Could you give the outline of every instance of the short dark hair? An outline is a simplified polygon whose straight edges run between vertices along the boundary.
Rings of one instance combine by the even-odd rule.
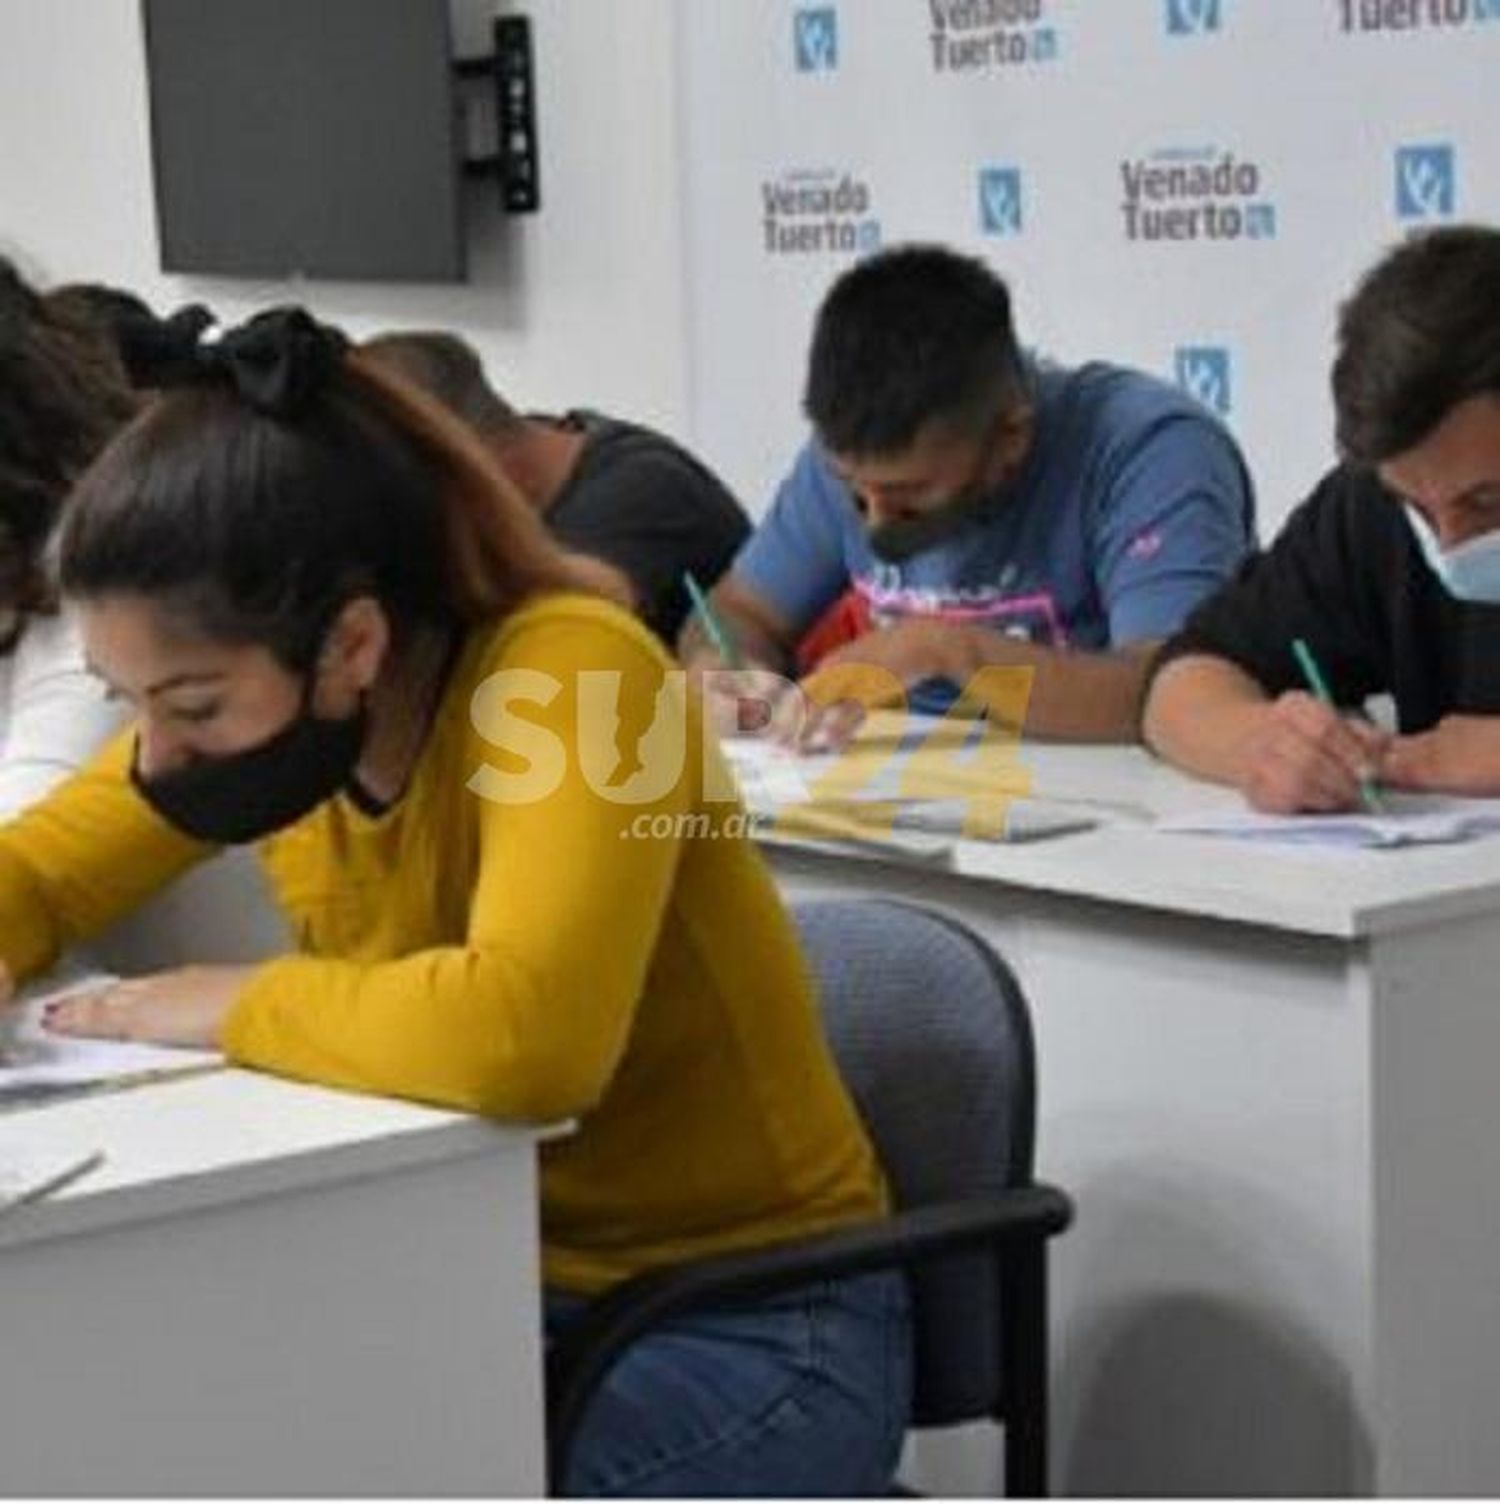
[[[134,413],[135,401],[108,339],[87,321],[49,303],[6,258],[0,257],[0,605],[28,610],[49,608],[52,595],[42,553],[64,495],[119,427]]]
[[[514,427],[520,420],[512,407],[490,386],[477,352],[462,338],[444,331],[412,331],[376,335],[361,344],[367,355],[432,396],[480,432],[494,436]]]
[[[960,430],[977,430],[993,418],[1001,403],[1022,397],[1026,390],[1025,367],[1012,323],[1010,295],[1004,282],[982,261],[936,245],[905,245],[874,254],[842,274],[826,295],[815,320],[803,408],[825,447],[840,455],[885,455],[907,448],[927,424],[938,419]]]
[[[1340,311],[1337,355],[1331,372],[1338,448],[1347,461],[1375,466],[1421,442],[1455,406],[1472,397],[1500,393],[1500,230],[1478,225],[1459,225],[1419,232],[1371,267]]]

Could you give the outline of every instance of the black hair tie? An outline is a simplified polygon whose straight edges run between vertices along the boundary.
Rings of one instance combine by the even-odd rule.
[[[214,320],[202,305],[191,305],[165,320],[136,323],[129,332],[126,360],[137,385],[164,387],[227,382],[248,405],[267,416],[292,420],[303,414],[328,388],[340,368],[348,342],[339,330],[320,323],[301,307],[283,307],[263,312],[214,339],[204,339]]]
[[[241,398],[259,411],[274,417],[295,418],[328,389],[341,366],[348,342],[338,330],[320,323],[300,307],[283,307],[266,312],[227,332],[207,351],[228,375]]]
[[[194,304],[182,308],[168,318],[160,319],[148,312],[123,316],[116,326],[117,345],[122,363],[133,386],[153,388],[187,385],[209,379],[210,373],[205,364],[201,337],[214,323],[213,315],[204,305]]]

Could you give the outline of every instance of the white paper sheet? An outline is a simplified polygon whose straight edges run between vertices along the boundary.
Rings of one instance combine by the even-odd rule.
[[[83,978],[73,977],[65,983],[25,989],[16,1005],[25,1010],[7,1057],[0,1061],[0,1103],[10,1096],[27,1094],[46,1088],[109,1083],[196,1070],[223,1062],[219,1052],[53,1034],[42,1028],[41,1013],[48,1001],[114,981],[109,975],[97,974]]]
[[[860,805],[878,802],[896,805],[894,820],[884,833],[888,844],[907,847],[929,859],[939,854],[930,838],[945,837],[947,846],[966,835],[979,839],[1025,841],[1085,830],[1099,823],[1098,813],[1073,802],[1014,795],[1003,803],[1004,829],[984,821],[988,834],[980,836],[969,818],[987,790],[983,777],[965,771],[965,754],[946,751],[922,772],[926,785],[945,789],[942,797],[902,797],[902,756],[926,734],[919,724],[903,746],[898,738],[888,736],[860,748],[874,770],[868,780],[852,782],[830,806],[846,814],[856,814]],[[823,804],[817,793],[843,754],[798,754],[764,739],[734,738],[722,745],[748,809],[769,819],[781,811],[818,810]]]
[[[1382,791],[1383,812],[1378,815],[1363,811],[1332,815],[1315,814],[1273,815],[1246,809],[1220,813],[1194,815],[1160,821],[1156,828],[1169,833],[1207,835],[1259,842],[1295,844],[1332,849],[1390,849],[1410,846],[1464,842],[1500,833],[1500,799],[1464,799],[1424,795],[1402,795]]]

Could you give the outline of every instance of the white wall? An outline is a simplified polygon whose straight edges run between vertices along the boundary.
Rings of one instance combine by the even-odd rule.
[[[0,0],[0,245],[43,281],[102,280],[135,288],[157,307],[200,298],[225,315],[293,298],[360,335],[382,327],[434,325],[461,329],[479,347],[497,384],[524,407],[592,405],[683,432],[686,406],[671,0],[527,0],[535,31],[543,206],[538,216],[505,220],[491,184],[470,184],[471,281],[465,286],[305,282],[275,284],[162,276],[158,268],[152,199],[144,54],[138,0]],[[494,0],[453,0],[459,51],[482,52]]]

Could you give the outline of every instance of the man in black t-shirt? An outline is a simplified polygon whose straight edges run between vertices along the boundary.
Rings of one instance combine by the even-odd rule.
[[[1342,309],[1332,379],[1341,463],[1294,513],[1275,542],[1195,612],[1157,658],[1144,712],[1143,736],[1158,753],[1192,772],[1240,787],[1253,805],[1272,811],[1353,809],[1367,777],[1392,786],[1473,794],[1500,794],[1500,229],[1458,225],[1415,235],[1374,265]],[[1340,709],[1329,709],[1307,690],[1291,645],[1306,640]],[[1356,713],[1367,697],[1381,692],[1394,697],[1399,731],[1384,733]]]
[[[361,347],[392,371],[427,391],[479,432],[515,484],[544,517],[550,531],[567,547],[613,564],[631,583],[637,613],[671,646],[691,606],[682,578],[690,570],[705,590],[724,573],[750,531],[749,518],[719,478],[678,443],[649,428],[589,412],[573,412],[561,417],[517,414],[489,385],[476,352],[457,336],[434,331],[380,335]]]

